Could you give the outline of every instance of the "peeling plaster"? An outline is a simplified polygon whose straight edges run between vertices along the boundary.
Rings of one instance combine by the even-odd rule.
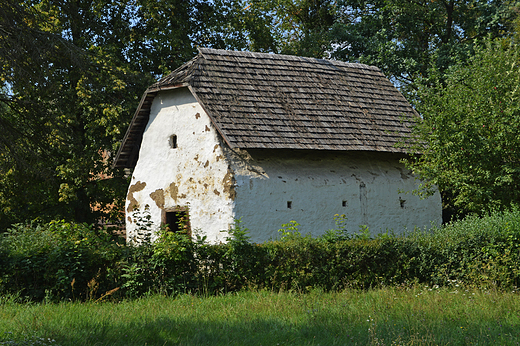
[[[189,207],[190,224],[192,229],[203,229],[209,241],[223,241],[227,234],[220,232],[233,226],[234,218],[233,208],[234,184],[233,175],[229,168],[229,162],[223,151],[223,143],[210,119],[186,87],[172,90],[159,92],[152,103],[149,120],[144,132],[139,154],[139,158],[133,173],[135,180],[146,181],[146,186],[140,193],[133,196],[135,200],[132,204],[138,207],[149,203],[152,227],[152,231],[160,229],[163,210],[172,209],[179,207]],[[177,137],[178,147],[172,150],[165,141],[174,133]],[[130,240],[137,227],[127,219],[127,235]]]
[[[235,188],[235,180],[233,172],[229,167],[227,173],[223,178],[222,182],[224,189],[224,193],[229,195],[229,197],[233,200],[235,200],[236,195]]]
[[[170,197],[175,201],[177,201],[178,193],[179,189],[176,185],[175,182],[172,182],[169,187]]]
[[[164,190],[162,189],[158,189],[151,193],[150,194],[151,199],[155,202],[158,207],[162,209],[164,208],[165,202]]]
[[[366,224],[375,235],[389,227],[397,232],[416,226],[427,227],[431,221],[440,222],[441,207],[439,193],[423,201],[417,196],[407,196],[406,207],[398,192],[414,190],[416,182],[399,162],[399,157],[380,153],[347,153],[286,150],[242,150],[228,147],[219,135],[208,116],[186,88],[158,92],[152,105],[149,122],[144,133],[137,164],[132,175],[139,181],[128,189],[128,213],[146,204],[150,205],[151,220],[156,230],[160,228],[162,209],[189,206],[190,223],[193,228],[202,230],[211,242],[223,241],[227,234],[220,232],[232,227],[235,219],[241,218],[242,224],[250,230],[252,241],[261,242],[277,236],[276,230],[284,223],[294,220],[301,224],[300,232],[318,235],[334,227],[334,214],[345,214],[347,218],[347,230],[356,232],[361,224]],[[169,148],[168,139],[172,132],[176,134],[179,146],[174,151]],[[127,234],[131,238],[136,226],[127,218]]]
[[[128,202],[129,200],[129,206],[128,204],[127,212],[132,212],[134,209],[139,208],[139,204],[137,200],[135,199],[133,194],[136,192],[142,191],[146,186],[146,184],[147,183],[138,181],[138,182],[130,186],[128,191],[127,198]]]

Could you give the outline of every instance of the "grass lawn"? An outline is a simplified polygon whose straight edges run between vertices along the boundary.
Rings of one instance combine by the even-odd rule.
[[[468,291],[455,287],[451,289],[433,289],[426,287],[409,288],[389,288],[366,291],[349,290],[338,293],[324,293],[317,290],[307,294],[261,292],[246,292],[203,298],[186,295],[174,298],[154,296],[124,302],[39,304],[21,304],[11,297],[0,298],[0,345],[255,345],[488,345],[520,345],[520,295],[514,292]]]

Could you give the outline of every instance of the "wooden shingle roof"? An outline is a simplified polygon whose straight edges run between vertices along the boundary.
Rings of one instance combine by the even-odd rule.
[[[201,48],[198,56],[154,84],[146,91],[136,112],[116,158],[116,167],[134,167],[137,160],[138,151],[153,99],[160,90],[182,87],[188,87],[207,113],[229,147],[247,149],[292,149],[390,152],[403,154],[406,150],[394,145],[410,132],[411,119],[417,116],[412,107],[378,68],[367,65],[283,55],[218,50]]]

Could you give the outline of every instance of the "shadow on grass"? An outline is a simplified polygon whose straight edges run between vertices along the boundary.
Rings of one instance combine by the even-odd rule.
[[[156,321],[124,326],[87,326],[82,330],[77,330],[68,335],[52,335],[57,343],[61,345],[196,345],[340,345],[351,344],[355,339],[363,342],[360,344],[366,344],[368,340],[367,331],[360,329],[355,331],[356,335],[350,334],[345,331],[331,330],[319,325],[303,327],[297,327],[293,325],[269,320],[260,320],[228,323],[224,322],[181,322],[163,318]]]
[[[493,320],[483,324],[466,324],[462,321],[453,321],[432,325],[426,321],[417,328],[417,323],[410,324],[410,321],[390,321],[378,324],[368,321],[364,324],[355,325],[340,321],[332,323],[326,317],[315,314],[312,319],[298,322],[283,321],[279,318],[265,319],[249,319],[245,318],[241,321],[207,321],[203,316],[187,319],[177,319],[164,317],[149,321],[136,322],[127,325],[113,324],[109,322],[81,325],[71,329],[69,333],[53,328],[42,327],[38,332],[39,335],[56,340],[55,345],[71,346],[90,345],[368,345],[372,344],[385,345],[442,345],[446,344],[469,345],[520,345],[520,325],[502,325]]]

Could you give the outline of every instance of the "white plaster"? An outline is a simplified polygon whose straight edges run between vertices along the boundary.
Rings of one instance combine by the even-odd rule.
[[[235,216],[241,218],[242,225],[250,230],[253,241],[259,242],[280,237],[277,231],[283,225],[293,220],[299,223],[299,231],[303,234],[321,235],[327,230],[335,228],[334,214],[345,214],[347,229],[353,233],[359,231],[361,225],[367,225],[372,235],[385,232],[389,230],[398,233],[418,227],[424,228],[441,222],[441,201],[439,193],[426,199],[422,199],[410,193],[398,193],[401,191],[410,192],[416,188],[417,181],[413,177],[398,160],[396,156],[380,154],[360,153],[319,153],[288,151],[277,156],[273,150],[255,155],[249,161],[250,165],[261,166],[264,174],[260,175],[255,171],[239,170],[235,177],[236,183]],[[291,201],[291,209],[287,207],[287,201]],[[343,208],[343,200],[347,204]],[[405,201],[402,205],[400,199]]]
[[[187,88],[160,92],[155,98],[152,104],[149,121],[144,132],[138,161],[133,172],[126,205],[127,213],[127,239],[132,240],[136,234],[136,213],[138,209],[142,216],[148,204],[154,234],[160,228],[163,210],[176,207],[189,207],[189,217],[192,230],[203,230],[212,242],[223,240],[225,235],[220,230],[227,230],[234,221],[233,209],[234,203],[223,182],[226,177],[231,177],[228,173],[228,163],[223,154],[222,146],[216,131],[207,115]],[[164,196],[164,206],[158,204],[150,195],[154,193]],[[178,147],[174,149],[170,147],[171,135],[176,135]],[[146,185],[142,190],[135,192],[136,186],[142,187],[144,182]],[[130,206],[133,197],[136,201]],[[128,211],[133,208],[133,212]]]
[[[398,192],[415,190],[417,182],[394,155],[381,153],[344,153],[279,150],[232,150],[225,145],[210,119],[187,88],[159,92],[152,104],[149,122],[144,132],[138,161],[133,173],[127,201],[127,238],[132,241],[136,234],[136,209],[143,213],[145,205],[149,206],[153,232],[157,231],[161,224],[162,214],[165,209],[189,206],[191,229],[200,229],[213,242],[223,241],[229,228],[236,218],[241,218],[243,226],[249,228],[252,241],[260,242],[279,237],[277,230],[293,219],[301,225],[299,229],[302,234],[310,233],[315,236],[335,227],[334,214],[346,214],[348,231],[357,232],[361,225],[367,225],[373,235],[390,229],[397,233],[417,227],[428,227],[441,222],[441,201],[439,193],[427,199]],[[178,147],[173,150],[170,146],[170,137],[176,134]],[[291,209],[287,208],[287,201],[291,201]],[[163,196],[164,205],[158,197]]]

